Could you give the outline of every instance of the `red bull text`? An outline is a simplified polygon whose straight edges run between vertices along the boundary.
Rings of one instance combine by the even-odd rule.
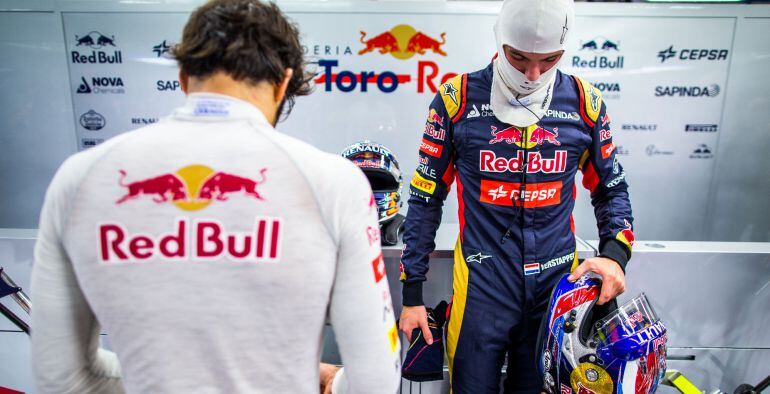
[[[256,217],[251,232],[228,231],[223,224],[215,219],[198,219],[178,218],[172,231],[153,236],[146,233],[131,234],[125,225],[118,223],[103,223],[98,226],[99,242],[99,258],[104,264],[122,263],[138,263],[154,259],[165,261],[207,261],[223,259],[241,263],[261,263],[278,262],[280,258],[282,226],[282,219],[273,217]]]
[[[524,160],[524,152],[520,150],[516,152],[516,157],[510,158],[498,157],[494,151],[488,150],[480,150],[480,170],[483,172],[501,173],[508,172],[516,173],[521,172]],[[562,173],[566,170],[568,154],[566,150],[557,150],[553,159],[543,158],[540,152],[528,152],[528,158],[527,173]]]

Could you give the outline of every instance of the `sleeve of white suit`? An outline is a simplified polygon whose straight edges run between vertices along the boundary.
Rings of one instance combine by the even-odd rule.
[[[100,327],[81,291],[71,263],[63,245],[62,236],[69,204],[76,190],[78,174],[85,170],[83,155],[77,155],[69,160],[61,167],[48,189],[40,219],[38,238],[35,248],[31,287],[32,315],[31,355],[33,372],[39,393],[123,393],[119,363],[114,353],[99,348]]]
[[[370,186],[362,172],[349,161],[337,175],[340,180],[339,195],[330,211],[334,213],[332,217],[332,227],[338,243],[338,257],[335,281],[331,296],[330,317],[345,369],[343,377],[349,393],[397,393],[400,383],[400,346],[380,243],[377,209],[374,203]]]

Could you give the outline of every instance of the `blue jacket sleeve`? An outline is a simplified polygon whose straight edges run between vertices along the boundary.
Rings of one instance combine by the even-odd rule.
[[[410,195],[403,239],[404,245],[401,261],[401,280],[403,284],[403,305],[408,306],[423,305],[422,294],[422,284],[426,277],[430,254],[435,248],[435,236],[441,220],[443,203],[447,196],[454,178],[454,155],[452,123],[440,94],[437,94],[431,104],[419,150],[419,163],[410,183]]]
[[[591,145],[582,158],[580,167],[583,174],[583,184],[591,193],[591,199],[597,221],[600,241],[599,248],[600,256],[609,258],[617,262],[624,271],[627,263],[631,256],[631,252],[634,239],[633,232],[633,220],[625,172],[619,161],[615,146],[613,142],[609,116],[600,95],[593,86],[589,86],[589,94],[591,89],[596,96],[588,97],[599,110],[597,119],[591,125],[591,119],[587,120],[592,139]]]

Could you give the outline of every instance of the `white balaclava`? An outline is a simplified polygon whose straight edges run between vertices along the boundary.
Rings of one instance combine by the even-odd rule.
[[[552,97],[557,65],[541,75],[536,81],[529,81],[524,74],[516,69],[507,61],[503,46],[507,45],[519,51],[542,54],[563,50],[574,21],[574,7],[573,0],[505,0],[494,28],[498,55],[493,62],[493,81],[491,93],[491,105],[495,115],[501,121],[521,127],[525,127],[535,123],[544,115],[549,106]]]

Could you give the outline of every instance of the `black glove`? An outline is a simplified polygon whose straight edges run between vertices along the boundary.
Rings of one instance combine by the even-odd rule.
[[[433,337],[433,343],[429,346],[423,337],[422,332],[419,328],[414,329],[412,333],[412,340],[402,367],[402,376],[406,379],[417,382],[443,380],[444,351],[443,342],[443,332],[446,319],[447,303],[442,301],[433,309],[427,308],[428,316],[428,325]]]

